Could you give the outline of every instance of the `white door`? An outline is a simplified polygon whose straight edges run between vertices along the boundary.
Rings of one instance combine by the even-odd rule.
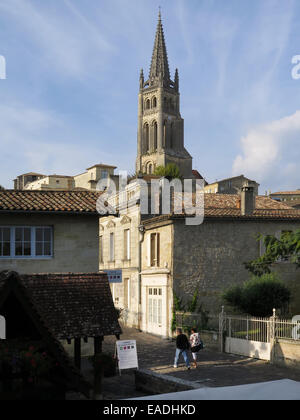
[[[162,305],[163,293],[162,288],[156,287],[148,287],[147,293],[148,317],[148,326],[147,330],[151,333],[161,335],[162,333]]]

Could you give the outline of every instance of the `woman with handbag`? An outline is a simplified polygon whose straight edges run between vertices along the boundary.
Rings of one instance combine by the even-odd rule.
[[[195,368],[197,368],[197,352],[203,348],[203,344],[200,338],[200,336],[198,332],[197,332],[195,328],[193,328],[191,329],[190,342],[192,355]]]

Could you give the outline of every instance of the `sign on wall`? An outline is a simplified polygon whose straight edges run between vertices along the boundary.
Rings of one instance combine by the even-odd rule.
[[[138,368],[137,348],[136,344],[136,340],[121,340],[123,341],[118,341],[116,342],[116,346],[118,361],[119,370],[127,369]]]
[[[122,270],[102,270],[107,274],[109,283],[122,283]]]
[[[4,317],[0,315],[0,339],[6,339],[6,322]]]

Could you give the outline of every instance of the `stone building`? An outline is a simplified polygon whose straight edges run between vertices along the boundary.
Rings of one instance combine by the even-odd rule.
[[[300,189],[293,191],[287,191],[275,192],[270,194],[270,198],[271,198],[277,201],[284,202],[290,206],[295,208],[299,208],[300,210]]]
[[[136,173],[152,174],[157,166],[165,166],[169,163],[173,163],[178,166],[182,175],[186,178],[193,178],[192,169],[192,158],[185,148],[184,143],[184,121],[181,116],[180,111],[179,77],[177,68],[176,70],[174,80],[171,80],[166,47],[160,13],[159,17],[155,39],[149,76],[145,82],[142,69],[140,76],[140,86],[138,104],[138,143],[136,165]]]
[[[22,189],[25,190],[58,190],[56,191],[62,190],[62,191],[66,190],[70,190],[74,189],[74,180],[72,176],[53,174],[55,175],[48,175],[27,183]]]
[[[96,203],[99,193],[88,191],[17,191],[8,190],[0,192],[0,270],[13,270],[21,274],[40,273],[97,272],[99,268],[99,216],[96,210]]]
[[[255,194],[258,195],[258,191],[259,185],[258,183],[245,177],[244,175],[239,175],[241,176],[237,176],[216,181],[216,182],[205,185],[204,191],[207,193],[233,194],[238,194],[243,186],[246,184],[254,187]]]
[[[280,235],[281,231],[300,229],[300,211],[294,209],[263,196],[255,196],[252,190],[240,195],[205,194],[205,215],[203,224],[192,226],[185,225],[185,215],[162,215],[141,221],[145,229],[142,245],[141,300],[141,330],[168,337],[171,333],[171,326],[174,294],[185,303],[189,303],[197,290],[199,302],[204,310],[212,314],[218,314],[222,304],[221,294],[228,287],[235,284],[240,284],[249,279],[250,275],[242,263],[258,258],[264,251],[263,245],[256,240],[257,235]],[[288,262],[278,261],[273,267],[280,277],[291,289],[293,298],[290,309],[292,316],[300,312],[300,290],[299,273],[294,265]],[[253,197],[247,197],[248,193]],[[255,202],[255,208],[251,203]]]
[[[33,172],[29,172],[29,173],[18,175],[14,181],[14,189],[17,190],[23,190],[27,184],[38,180],[45,177],[45,175]]]
[[[66,175],[59,175],[55,174],[51,175],[44,175],[33,173],[34,172],[18,176],[14,181],[14,190],[51,190],[55,191],[84,190],[95,190],[99,181],[105,179],[110,179],[116,181],[117,177],[113,174],[116,168],[115,166],[100,163],[102,164],[96,164],[91,167],[87,168],[85,172],[74,176]]]

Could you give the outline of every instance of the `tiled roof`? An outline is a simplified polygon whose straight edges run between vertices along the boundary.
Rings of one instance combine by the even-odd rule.
[[[0,191],[0,212],[12,211],[31,212],[61,212],[91,214],[96,214],[96,201],[100,194],[99,192],[89,191],[45,191],[31,190],[27,191],[21,190],[7,190],[3,191]]]
[[[294,191],[284,191],[271,193],[271,196],[278,195],[300,195],[300,190],[296,190]]]
[[[204,218],[224,218],[259,219],[261,218],[266,219],[270,218],[275,219],[296,219],[300,221],[300,210],[290,207],[284,203],[273,200],[265,196],[256,196],[256,208],[252,215],[242,216],[240,206],[240,196],[236,194],[204,194]],[[183,214],[178,214],[155,216],[144,221],[145,224],[151,223],[154,219],[176,218],[180,218],[188,216],[188,214],[181,213]]]
[[[16,276],[19,282],[37,313],[40,319],[55,338],[59,340],[83,337],[92,337],[112,335],[118,335],[122,332],[118,322],[117,313],[114,306],[107,277],[104,273],[80,274],[33,274]],[[0,298],[1,296],[1,291],[8,277],[7,272],[2,272],[0,275]]]

